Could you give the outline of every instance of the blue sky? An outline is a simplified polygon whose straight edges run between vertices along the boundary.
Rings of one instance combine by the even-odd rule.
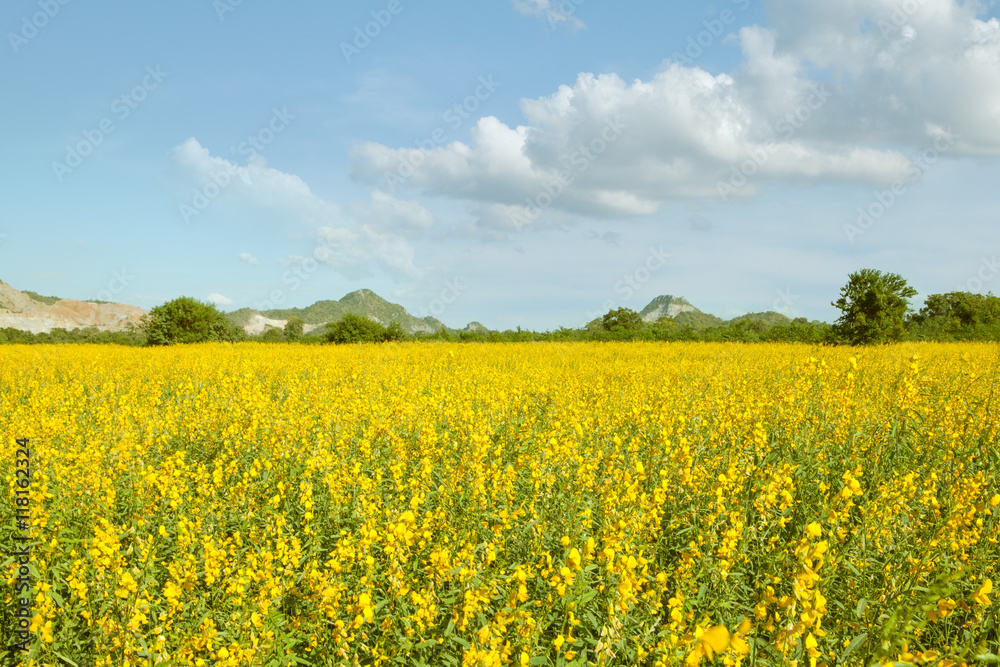
[[[223,309],[304,306],[366,287],[420,315],[434,314],[451,327],[477,320],[492,328],[579,326],[613,306],[642,307],[659,294],[683,295],[701,309],[724,317],[767,310],[831,321],[838,315],[830,305],[850,271],[867,267],[900,273],[923,295],[962,289],[1000,292],[996,183],[1000,181],[1000,22],[992,4],[938,0],[851,0],[837,3],[725,0],[712,3],[501,0],[480,3],[386,0],[351,3],[183,0],[167,3],[10,0],[0,9],[3,152],[0,168],[0,278],[16,287],[68,298],[113,300],[149,308],[182,294],[216,302]]]

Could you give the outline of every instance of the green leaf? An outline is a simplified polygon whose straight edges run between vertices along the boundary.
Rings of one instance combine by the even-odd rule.
[[[59,658],[73,667],[80,667],[77,663],[71,660],[57,651],[53,650],[53,653],[59,657]]]
[[[65,603],[62,597],[54,590],[50,590],[49,593],[52,599],[57,603],[60,608],[65,609],[66,607]]]
[[[859,601],[855,610],[855,614],[857,618],[861,619],[864,613],[867,608],[868,602],[866,599],[862,598]]]
[[[846,659],[866,641],[868,635],[866,632],[854,637],[841,656],[840,661],[842,663],[846,663]]]
[[[545,656],[537,656],[529,659],[529,664],[539,665],[543,664],[547,664],[548,660]]]

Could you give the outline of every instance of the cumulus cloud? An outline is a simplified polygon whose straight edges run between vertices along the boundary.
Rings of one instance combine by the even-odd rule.
[[[577,5],[583,2],[583,0],[512,0],[514,9],[521,15],[536,17],[547,22],[551,28],[566,27],[573,29],[581,29],[586,27],[584,23],[573,15]]]
[[[209,302],[221,306],[233,304],[233,300],[228,298],[223,295],[216,293],[212,293],[206,297]]]
[[[977,19],[975,3],[958,4],[952,0],[850,0],[840,3],[802,3],[791,0],[769,0],[767,6],[776,28],[743,27],[738,35],[744,63],[731,73],[712,74],[689,62],[668,61],[651,79],[627,82],[615,74],[582,74],[547,97],[522,100],[523,125],[511,126],[492,116],[479,119],[468,140],[425,151],[364,142],[352,153],[354,178],[391,191],[397,185],[385,179],[403,164],[418,165],[403,186],[429,194],[476,203],[479,213],[476,223],[483,230],[523,229],[556,210],[606,218],[653,215],[664,202],[753,196],[775,179],[798,184],[847,183],[881,188],[913,177],[914,165],[910,157],[946,140],[950,155],[1000,155],[1000,21]],[[543,12],[548,2],[520,2],[522,14]]]
[[[170,155],[180,199],[179,207],[190,206],[194,198],[189,193],[201,194],[208,202],[196,215],[206,214],[213,207],[241,207],[269,211],[272,218],[285,224],[298,224],[311,228],[315,246],[311,259],[332,267],[347,277],[355,278],[368,275],[373,266],[377,266],[397,280],[419,277],[422,272],[413,265],[414,252],[408,240],[399,234],[400,230],[426,230],[435,224],[434,216],[417,202],[400,200],[376,190],[368,200],[351,203],[345,208],[315,195],[301,178],[267,166],[259,155],[243,166],[213,155],[193,137],[175,148]],[[241,253],[240,260],[252,265],[260,264],[250,253]],[[285,264],[296,262],[295,257],[286,259]]]
[[[383,192],[375,190],[372,194],[370,200],[353,203],[350,208],[351,215],[359,220],[363,220],[374,228],[385,230],[427,230],[434,226],[436,221],[434,215],[419,203],[415,201],[403,201]]]
[[[259,266],[260,264],[259,260],[250,253],[240,253],[239,256],[240,261],[248,264],[252,266]]]

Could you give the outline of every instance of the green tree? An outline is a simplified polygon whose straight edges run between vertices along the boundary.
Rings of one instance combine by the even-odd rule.
[[[145,319],[143,328],[146,335],[148,345],[164,345],[194,343],[217,341],[233,342],[247,339],[244,331],[225,317],[214,305],[204,303],[189,297],[180,297],[152,309]]]
[[[263,333],[260,338],[261,342],[276,343],[285,342],[286,338],[282,330],[276,327],[268,327]]]
[[[603,316],[602,323],[605,331],[610,331],[637,330],[643,328],[643,321],[640,315],[635,311],[628,308],[621,307],[616,310],[611,310]]]
[[[386,328],[375,321],[359,315],[347,313],[340,320],[327,325],[326,340],[333,343],[343,344],[354,343],[372,343],[385,341]]]
[[[947,340],[997,340],[1000,335],[1000,297],[964,292],[953,292],[944,294],[934,294],[927,296],[924,307],[910,318],[912,337],[918,339]]]
[[[661,331],[672,332],[680,329],[679,325],[674,318],[665,315],[658,318],[654,324],[654,329]]]
[[[295,342],[303,336],[305,322],[301,317],[293,316],[288,318],[284,327],[284,336],[286,340]]]
[[[853,345],[881,344],[899,340],[906,331],[906,320],[909,310],[909,299],[917,294],[900,275],[869,269],[863,269],[849,275],[848,283],[841,289],[840,298],[831,303],[843,313],[834,325],[837,337]]]
[[[392,321],[385,329],[383,340],[388,342],[403,341],[406,335],[401,324],[397,321]]]

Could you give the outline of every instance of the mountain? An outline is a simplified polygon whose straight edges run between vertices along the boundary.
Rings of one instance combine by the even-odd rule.
[[[693,312],[700,313],[702,312],[692,305],[683,297],[674,297],[671,295],[661,295],[653,299],[639,314],[645,322],[655,322],[661,317],[665,317],[676,318],[680,313],[687,312]]]
[[[72,329],[94,326],[103,331],[125,331],[130,323],[137,326],[147,311],[127,304],[87,302],[53,297],[42,297],[32,292],[23,292],[0,280],[0,328],[8,327],[35,333],[50,332],[54,328]]]
[[[750,326],[760,329],[767,329],[774,326],[787,326],[792,320],[785,315],[772,311],[761,313],[751,313],[736,317],[728,321],[711,314],[705,313],[692,305],[684,297],[674,297],[670,295],[662,295],[655,298],[639,313],[645,322],[655,322],[662,317],[672,318],[680,327],[689,326],[693,329],[700,330],[745,322]]]
[[[387,301],[370,290],[362,289],[345,295],[340,301],[332,300],[319,301],[305,308],[273,309],[259,312],[246,308],[228,313],[227,317],[250,334],[260,334],[269,327],[283,327],[286,321],[293,316],[301,318],[306,324],[304,328],[306,333],[320,328],[327,323],[338,320],[346,314],[351,313],[367,317],[386,325],[394,321],[399,322],[406,333],[432,333],[446,328],[444,324],[435,318],[429,316],[421,319],[409,314],[404,307]]]

